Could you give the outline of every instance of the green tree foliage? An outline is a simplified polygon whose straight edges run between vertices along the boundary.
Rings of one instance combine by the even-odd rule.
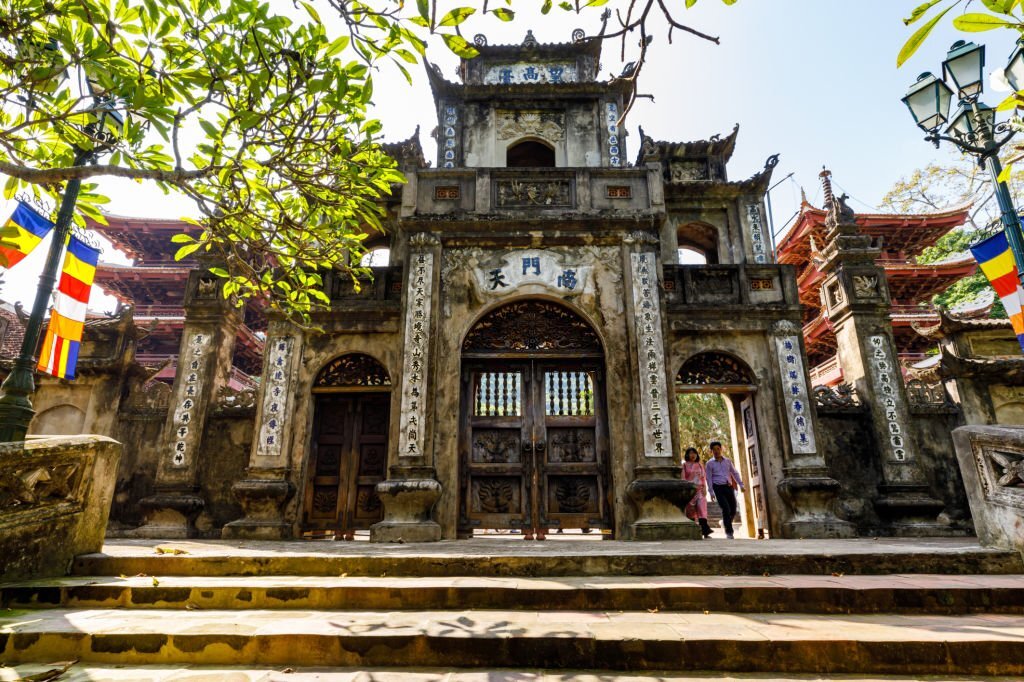
[[[925,213],[948,210],[955,207],[970,205],[971,209],[967,223],[940,238],[934,246],[926,248],[916,260],[922,264],[936,263],[963,256],[971,245],[1000,230],[998,208],[992,192],[990,175],[970,158],[957,154],[946,164],[933,163],[896,182],[882,200],[881,206],[896,213]],[[932,303],[948,308],[971,303],[984,294],[995,295],[987,279],[980,270],[956,282],[947,289],[933,297]],[[1015,170],[1007,180],[1012,195],[1018,200],[1024,197],[1024,171]],[[992,317],[1003,318],[1007,315],[996,297],[992,312]]]
[[[0,0],[0,174],[7,176],[6,197],[25,189],[56,204],[67,180],[112,176],[152,182],[195,200],[202,230],[196,238],[178,235],[179,255],[207,255],[224,281],[224,296],[266,298],[288,314],[306,316],[313,306],[325,303],[320,272],[358,262],[367,232],[382,229],[382,200],[403,177],[380,148],[381,124],[368,115],[380,66],[391,65],[410,79],[409,67],[423,59],[429,37],[436,34],[452,52],[471,59],[477,52],[460,32],[468,18],[485,16],[503,22],[513,20],[512,0],[463,6],[441,0],[303,0],[264,2],[257,0]],[[556,3],[545,0],[543,10],[585,11],[609,5],[600,39],[621,38],[624,55],[638,33],[645,36],[652,11],[666,17],[670,29],[710,38],[679,22],[661,0],[580,0]],[[88,181],[80,198],[78,222],[86,215],[102,222],[99,206],[108,200]],[[116,142],[102,158],[74,167],[76,152],[106,146],[116,132]],[[111,113],[123,118],[123,127],[108,125]],[[639,60],[641,66],[647,41],[639,41]]]
[[[710,455],[707,444],[716,440],[726,444],[730,442],[731,426],[724,396],[714,393],[684,393],[677,396],[678,430],[679,443],[681,452],[689,447],[696,447],[705,461]]]

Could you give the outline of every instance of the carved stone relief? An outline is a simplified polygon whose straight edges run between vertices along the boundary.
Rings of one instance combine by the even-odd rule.
[[[569,179],[549,180],[530,180],[498,180],[494,182],[495,202],[496,206],[500,208],[533,207],[570,208],[574,206],[573,182]]]
[[[868,299],[875,298],[878,293],[878,277],[875,275],[853,275],[852,279],[854,288],[854,294],[857,299]]]
[[[505,110],[495,111],[497,135],[500,140],[508,140],[531,136],[539,137],[552,142],[558,142],[565,139],[565,118],[562,112],[531,110],[519,111]]]

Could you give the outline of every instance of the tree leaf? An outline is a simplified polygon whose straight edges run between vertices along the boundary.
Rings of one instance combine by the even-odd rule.
[[[1010,28],[1016,25],[1005,20],[993,15],[978,13],[967,13],[953,18],[953,26],[959,30],[966,32],[981,32],[1001,28]]]
[[[928,0],[928,1],[914,9],[909,17],[903,19],[903,23],[908,26],[920,19],[930,9],[937,4],[944,0]]]
[[[492,14],[502,21],[509,22],[513,20],[515,15],[514,11],[509,9],[503,8],[497,8],[491,11]]]
[[[897,68],[901,67],[920,47],[923,42],[932,31],[937,23],[953,8],[949,6],[917,30],[908,40],[901,49],[897,58]]]
[[[441,27],[457,26],[461,24],[470,16],[476,12],[475,8],[465,7],[458,7],[449,11],[444,15],[439,23]]]

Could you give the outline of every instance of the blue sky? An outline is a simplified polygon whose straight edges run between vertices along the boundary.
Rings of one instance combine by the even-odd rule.
[[[965,36],[952,29],[947,18],[910,62],[897,71],[896,54],[911,32],[901,21],[920,0],[741,0],[730,8],[715,0],[700,0],[695,8],[679,14],[694,27],[722,38],[718,46],[676,32],[672,46],[658,29],[638,90],[654,95],[654,101],[640,100],[627,121],[629,158],[634,159],[639,140],[637,125],[657,139],[684,141],[728,133],[737,121],[742,126],[737,148],[729,169],[731,179],[742,179],[761,169],[768,155],[781,154],[776,179],[794,172],[794,181],[781,184],[772,194],[776,225],[780,228],[799,206],[799,184],[804,186],[812,202],[820,203],[818,173],[824,163],[833,171],[835,183],[854,198],[851,204],[857,211],[871,211],[896,179],[933,160],[950,160],[951,151],[934,149],[915,128],[900,98],[921,71],[938,71],[950,43]],[[375,100],[388,140],[405,139],[419,123],[425,147],[436,122],[425,76],[410,86],[395,72],[386,70],[377,77]],[[577,25],[594,34],[599,23],[597,11],[580,17],[553,12],[548,18],[524,10],[536,0],[517,0],[520,16],[510,25],[489,18],[469,25],[466,33],[484,32],[492,43],[519,43],[529,28],[541,42],[564,42]],[[123,181],[107,181],[101,186],[112,195],[111,211],[127,215],[176,218],[189,210],[188,203],[163,196],[158,190]],[[7,273],[0,298],[28,301],[42,262],[42,247],[13,272]],[[966,36],[988,45],[987,71],[1003,66],[1017,34],[1006,29]],[[452,80],[457,60],[441,46],[432,46],[430,56]],[[617,44],[605,46],[603,76],[621,72]],[[994,106],[1003,96],[990,91],[986,99]],[[101,310],[112,306],[95,298],[94,305]],[[108,250],[103,259],[115,259]]]

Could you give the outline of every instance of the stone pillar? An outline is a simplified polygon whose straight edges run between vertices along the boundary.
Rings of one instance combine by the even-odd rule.
[[[285,506],[296,491],[290,475],[292,470],[291,451],[287,446],[293,437],[293,418],[296,386],[303,340],[299,329],[280,316],[274,316],[269,320],[267,341],[265,345],[263,370],[252,446],[246,478],[235,483],[231,488],[243,509],[244,516],[225,525],[221,532],[224,539],[286,539],[292,537],[293,525],[285,520]]]
[[[890,300],[884,271],[875,262],[880,253],[870,237],[859,232],[853,211],[845,204],[845,197],[833,198],[825,170],[826,204],[830,209],[825,223],[828,230],[823,270],[827,273],[821,291],[824,307],[836,334],[839,358],[846,380],[855,386],[862,403],[868,405],[878,445],[882,480],[875,506],[894,534],[912,536],[937,534],[945,527],[934,520],[945,505],[930,494],[925,474],[918,459],[909,422],[908,403],[901,371],[897,362],[890,318]]]
[[[185,538],[195,534],[194,522],[206,503],[199,493],[198,463],[206,419],[219,388],[227,385],[231,372],[236,334],[241,321],[237,309],[222,297],[218,279],[200,270],[193,270],[189,274],[185,297],[185,322],[181,340],[175,378],[171,391],[170,409],[161,437],[161,456],[158,463],[154,494],[139,501],[145,512],[145,523],[135,533],[140,537],[167,538]]]
[[[629,286],[625,286],[630,345],[634,349],[639,405],[637,442],[639,449],[635,458],[634,480],[627,486],[626,492],[636,507],[637,517],[632,526],[633,540],[700,539],[700,528],[683,513],[696,491],[695,484],[681,479],[680,459],[673,447],[673,430],[669,400],[672,395],[671,377],[665,361],[665,319],[657,238],[645,232],[637,232],[624,239],[625,272]]]
[[[818,450],[816,434],[817,423],[811,395],[808,388],[810,384],[801,330],[798,324],[789,320],[780,320],[772,326],[769,338],[776,371],[779,378],[777,398],[781,403],[779,410],[789,428],[783,430],[781,437],[786,453],[782,479],[777,490],[790,508],[790,515],[782,524],[782,535],[786,538],[848,538],[857,535],[854,524],[841,520],[835,513],[835,504],[841,485],[830,474],[823,456]]]
[[[440,282],[441,245],[438,237],[420,232],[409,239],[409,252],[404,270],[405,282],[402,305],[405,316],[403,322],[403,365],[401,379],[401,403],[397,449],[389,454],[389,477],[376,488],[384,507],[384,519],[371,527],[371,542],[429,542],[441,540],[441,526],[432,519],[432,510],[441,494],[441,484],[437,481],[434,466],[434,433],[436,330]]]

